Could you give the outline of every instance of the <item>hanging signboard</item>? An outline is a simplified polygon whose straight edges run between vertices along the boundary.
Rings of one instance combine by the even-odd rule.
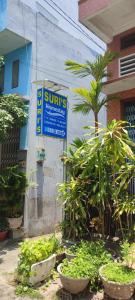
[[[44,89],[39,89],[37,92],[37,127],[36,131],[37,135],[45,135],[58,138],[65,139],[67,138],[67,97],[61,95],[57,93],[51,91],[47,89],[43,88]]]

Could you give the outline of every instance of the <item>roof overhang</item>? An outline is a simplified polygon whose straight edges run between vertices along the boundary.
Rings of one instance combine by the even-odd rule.
[[[79,3],[79,10],[80,22],[102,39],[104,42],[109,43],[112,41],[113,37],[119,34],[132,28],[134,28],[135,24],[135,1],[133,0],[102,0],[104,1],[98,0],[80,0]]]
[[[7,29],[6,29],[0,32],[0,55],[6,55],[6,54],[11,52],[19,48],[24,47],[27,43],[31,42],[30,41],[22,37]]]

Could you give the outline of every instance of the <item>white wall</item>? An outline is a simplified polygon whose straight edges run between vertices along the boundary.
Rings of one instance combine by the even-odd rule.
[[[59,26],[64,30],[71,34],[75,37],[82,40],[88,47],[90,47],[96,51],[100,53],[103,50],[101,48],[105,49],[105,44],[97,37],[85,27],[78,21],[78,10],[79,12],[78,5],[78,0],[37,0],[39,1],[33,0],[22,0],[23,2],[24,3],[28,5],[34,9],[38,11],[40,8],[39,9],[39,4],[43,7],[54,16],[58,19]],[[92,42],[91,37],[96,43]],[[97,44],[101,46],[99,48]]]
[[[10,0],[8,10],[9,19],[8,28],[20,35],[24,36],[32,42],[32,62],[31,67],[32,71],[31,78],[31,89],[30,112],[28,144],[27,173],[38,185],[39,184],[38,188],[29,188],[26,200],[25,223],[25,227],[30,235],[35,235],[50,231],[54,229],[54,223],[61,219],[62,215],[62,211],[56,200],[57,196],[57,184],[63,181],[63,166],[60,157],[62,155],[65,144],[61,140],[48,137],[37,137],[35,133],[36,129],[36,91],[39,86],[36,86],[33,82],[37,80],[43,80],[47,78],[54,81],[59,82],[70,87],[89,86],[89,79],[78,79],[65,70],[64,62],[68,59],[72,59],[80,62],[84,62],[88,59],[94,60],[94,51],[89,48],[82,40],[75,38],[73,34],[69,34],[65,28],[58,26],[57,21],[53,16],[45,15],[44,10],[37,13],[34,3],[35,2],[27,1],[27,4],[32,4],[34,9],[33,10],[27,5],[23,5],[17,0]],[[83,128],[84,125],[88,125],[93,123],[93,117],[92,112],[88,117],[81,114],[77,114],[73,113],[72,108],[75,102],[73,93],[69,91],[64,91],[63,93],[68,96],[69,107],[68,116],[68,135],[67,144],[71,143],[74,137],[78,136],[81,137],[85,132]],[[36,160],[36,154],[39,147],[44,148],[46,152],[46,159],[43,166],[38,166]],[[104,123],[106,122],[106,118],[105,109],[101,113],[101,118]],[[43,199],[37,199],[39,195]],[[68,0],[64,2],[68,5]]]

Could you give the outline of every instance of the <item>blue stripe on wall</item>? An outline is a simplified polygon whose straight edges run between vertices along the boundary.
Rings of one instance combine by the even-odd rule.
[[[31,67],[30,69],[31,59],[32,45],[30,42],[29,44],[22,48],[20,48],[12,52],[11,52],[5,56],[5,78],[4,89],[4,93],[14,93],[24,95],[29,95],[30,93],[30,77]],[[19,60],[19,84],[17,88],[13,88],[12,90],[12,64],[14,60]]]
[[[30,91],[31,73],[31,62],[32,46],[31,42],[24,47],[11,52],[5,56],[5,73],[4,92],[5,94],[9,94],[11,93],[23,95],[28,96],[30,95]],[[12,64],[14,60],[19,60],[19,83],[17,88],[12,88]],[[27,123],[20,131],[20,150],[27,150],[28,146],[28,121]]]

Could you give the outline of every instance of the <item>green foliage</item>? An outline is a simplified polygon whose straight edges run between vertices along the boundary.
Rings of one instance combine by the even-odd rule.
[[[111,96],[103,96],[102,92],[103,84],[103,78],[110,75],[111,74],[107,74],[107,72],[106,67],[119,55],[113,52],[107,51],[105,54],[98,56],[94,62],[87,61],[85,64],[80,64],[76,62],[69,60],[65,62],[66,67],[67,66],[66,70],[69,70],[76,75],[83,77],[92,75],[93,79],[90,83],[90,89],[82,88],[77,88],[73,89],[73,93],[77,94],[77,98],[80,102],[75,105],[74,107],[74,111],[77,112],[81,112],[85,115],[90,113],[91,110],[94,114],[95,122],[95,134],[98,134],[98,114],[102,107],[108,103],[109,101],[114,100],[114,96],[110,95]]]
[[[15,217],[22,214],[23,206],[23,197],[25,194],[26,189],[28,184],[27,181],[26,174],[20,170],[18,166],[12,166],[14,167],[9,167],[4,170],[3,169],[0,173],[0,192],[1,190],[0,197],[0,206],[4,206],[5,208],[6,213],[8,217]]]
[[[43,299],[43,297],[38,290],[31,287],[29,287],[25,285],[20,284],[18,285],[17,286],[15,292],[16,295],[19,296],[24,297],[28,297],[32,299]]]
[[[12,127],[13,123],[13,118],[6,110],[2,110],[0,107],[0,142],[4,142],[5,138],[7,134],[8,129]]]
[[[103,83],[92,80],[90,83],[90,90],[83,88],[78,88],[72,89],[75,94],[78,94],[76,95],[80,97],[76,99],[79,100],[81,99],[80,103],[78,103],[75,105],[73,110],[76,112],[82,112],[83,114],[87,114],[91,111],[98,114],[101,108],[109,102],[109,101],[114,100],[114,96],[107,96],[101,97],[102,87],[103,89]]]
[[[4,60],[3,56],[0,56],[0,69],[4,64]]]
[[[23,127],[21,126],[25,125],[27,118],[26,105],[19,95],[10,94],[8,95],[0,95],[0,142],[2,142],[5,140],[9,130],[10,129],[14,126],[19,127]]]
[[[39,238],[41,239],[30,241],[32,240],[27,240],[21,243],[20,245],[19,264],[17,270],[18,274],[21,275],[24,282],[25,283],[27,282],[29,277],[31,274],[31,268],[32,264],[39,262],[46,259],[50,256],[56,252],[59,247],[59,240],[54,236],[53,236],[48,239],[43,238]]]
[[[6,219],[7,218],[5,218],[1,216],[0,217],[0,230],[1,232],[6,231],[8,230],[9,226],[8,227],[8,223]]]
[[[66,219],[63,223],[63,229],[64,233],[67,238],[80,239],[89,234],[91,224],[92,220],[90,214],[89,214],[91,207],[96,207],[99,219],[101,223],[100,228],[100,233],[105,233],[104,216],[105,209],[107,209],[116,221],[120,222],[120,205],[125,198],[126,205],[123,207],[122,214],[126,212],[128,203],[127,199],[129,199],[129,208],[128,212],[133,213],[135,203],[134,198],[130,202],[131,197],[128,191],[124,192],[134,175],[134,171],[129,172],[129,169],[134,170],[135,160],[134,154],[132,149],[134,149],[135,145],[129,138],[126,128],[129,125],[124,121],[118,121],[114,120],[104,129],[100,130],[100,136],[94,136],[92,132],[89,139],[83,142],[79,148],[70,148],[68,154],[63,157],[63,161],[67,167],[68,175],[68,181],[59,186],[59,196],[64,202]]]
[[[66,259],[63,261],[61,270],[63,275],[67,276],[67,277],[79,279],[82,278],[90,278],[92,281],[95,277],[97,272],[96,273],[96,268],[94,264],[90,261],[88,261],[82,257],[79,257],[72,259],[70,262]]]
[[[69,248],[68,253],[72,253],[76,255],[78,257],[84,257],[84,259],[91,260],[97,268],[98,270],[101,265],[111,262],[111,254],[106,250],[104,241],[100,240],[98,241],[90,241],[92,242],[86,241],[81,241],[80,244],[78,244],[74,245]]]
[[[97,241],[91,241],[93,242],[85,241],[81,241],[81,243],[70,247],[70,249],[71,253],[75,254],[76,258],[69,262],[65,260],[63,265],[62,266],[62,273],[67,276],[74,278],[78,278],[89,277],[90,279],[91,285],[91,289],[94,290],[98,288],[99,284],[99,268],[104,264],[108,264],[112,259],[110,253],[106,250],[105,245],[105,243],[101,240]]]
[[[80,77],[91,76],[91,74],[96,81],[102,80],[105,77],[110,75],[111,74],[107,73],[106,67],[116,58],[118,57],[118,53],[114,52],[106,51],[103,55],[99,55],[94,62],[88,61],[87,60],[85,64],[80,64],[77,62],[70,60],[66,61],[65,64],[67,66],[66,69],[70,71],[74,74]]]
[[[102,272],[101,270],[101,275],[107,279],[109,281],[117,282],[118,283],[127,284],[133,282],[135,282],[135,270],[132,269],[127,266],[126,266],[116,263],[113,262],[103,267]]]
[[[123,261],[125,262],[127,266],[132,267],[135,262],[135,243],[130,244],[128,241],[126,241],[122,243],[121,246],[121,252]]]

